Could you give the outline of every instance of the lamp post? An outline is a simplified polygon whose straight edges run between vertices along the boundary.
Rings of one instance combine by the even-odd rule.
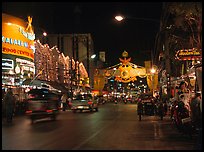
[[[141,20],[142,21],[153,22],[157,24],[161,23],[160,22],[159,20],[148,18],[141,18],[129,16],[120,15],[116,15],[118,16],[115,16],[115,21],[116,19],[119,23],[120,22],[126,19],[130,19],[140,21]],[[154,96],[154,88],[153,77],[157,70],[157,67],[154,65],[151,70],[150,73],[151,71],[152,82],[153,94]],[[151,54],[152,66],[153,64],[153,59],[154,57],[152,52]]]
[[[156,71],[156,70],[153,66],[151,70],[150,73],[151,71],[152,83],[152,94],[154,97],[154,75]]]
[[[43,28],[37,28],[36,32],[35,30],[36,36],[36,40],[41,40],[42,41],[42,45],[43,44],[46,42],[44,41],[47,35],[46,29],[45,31]]]

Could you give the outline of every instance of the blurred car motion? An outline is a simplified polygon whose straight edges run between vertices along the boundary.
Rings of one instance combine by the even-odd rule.
[[[56,120],[56,117],[59,112],[60,103],[59,96],[59,95],[47,89],[33,89],[28,92],[28,97],[26,102],[27,102],[26,114],[27,116],[28,114],[33,124],[36,119],[46,118],[44,117],[50,117],[52,121],[53,120]]]

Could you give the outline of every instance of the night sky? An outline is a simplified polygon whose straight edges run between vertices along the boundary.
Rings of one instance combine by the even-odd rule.
[[[145,60],[151,60],[151,51],[154,47],[155,36],[159,29],[159,22],[161,15],[162,2],[86,2],[82,3],[66,2],[19,2],[3,2],[2,12],[19,17],[27,21],[27,16],[29,15],[33,17],[32,25],[36,28],[40,27],[41,28],[47,31],[48,34],[59,34],[84,33],[91,33],[94,43],[94,49],[96,53],[100,51],[106,51],[106,59],[107,65],[113,65],[119,63],[119,58],[124,50],[128,52],[130,57],[132,58],[131,62],[143,66]],[[113,17],[118,14],[121,14],[130,16],[136,18],[149,18],[153,19],[158,20],[158,23],[156,22],[132,19],[128,19],[121,22],[117,22]]]

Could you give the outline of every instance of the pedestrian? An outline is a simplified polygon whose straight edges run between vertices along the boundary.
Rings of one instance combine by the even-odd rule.
[[[196,128],[200,127],[201,123],[201,114],[200,103],[202,102],[201,99],[201,93],[196,93],[194,98],[192,100],[190,104],[191,112],[191,117],[193,124]]]
[[[137,111],[139,116],[139,121],[141,121],[141,117],[143,113],[143,105],[142,100],[139,100],[138,103],[137,107]]]
[[[63,111],[65,111],[67,107],[67,97],[68,99],[67,94],[68,93],[64,92],[61,98],[61,99],[63,106]]]
[[[15,101],[16,103],[15,99],[16,100],[14,96],[11,88],[9,88],[3,100],[5,107],[5,109],[6,119],[8,123],[11,123],[12,122],[15,106]]]
[[[190,96],[190,90],[187,88],[188,84],[186,81],[181,81],[179,87],[178,91],[176,95],[176,100],[178,101],[181,99],[179,98],[182,93],[184,95],[183,99],[182,99],[185,106],[190,113],[190,104],[189,106],[190,102],[190,98],[191,94]]]
[[[67,100],[67,104],[69,107],[70,109],[71,107],[71,102],[72,100],[70,96],[69,96]]]

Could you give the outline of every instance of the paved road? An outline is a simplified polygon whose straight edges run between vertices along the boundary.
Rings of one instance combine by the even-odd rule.
[[[172,126],[167,116],[162,122],[159,118],[154,116],[147,116],[143,117],[141,123],[138,119],[136,112],[136,104],[110,104],[100,105],[98,112],[93,112],[73,113],[70,111],[61,111],[56,121],[51,121],[47,119],[40,120],[33,124],[30,121],[26,116],[18,116],[14,117],[13,124],[9,125],[2,121],[2,149],[5,150],[57,150],[132,150],[192,150],[196,149],[196,138],[190,139],[186,136],[181,134]]]

